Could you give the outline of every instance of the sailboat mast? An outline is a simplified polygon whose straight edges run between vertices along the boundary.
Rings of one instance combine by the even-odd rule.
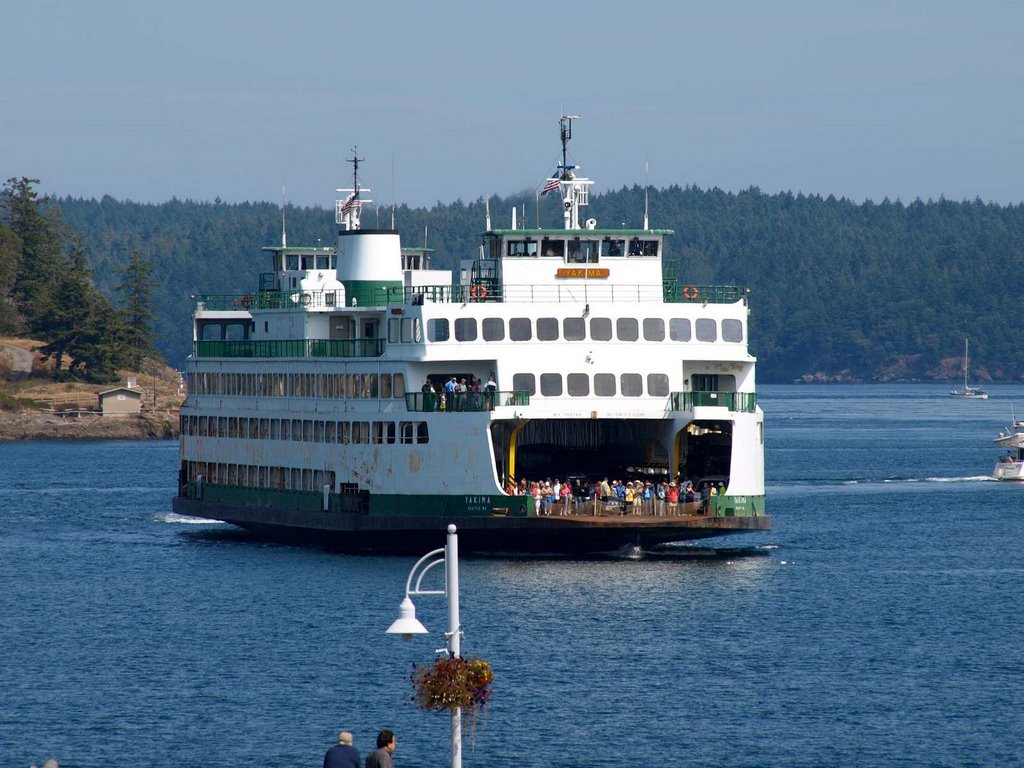
[[[964,388],[966,393],[968,385],[969,356],[968,351],[968,347],[969,341],[967,337],[965,337],[964,369]]]

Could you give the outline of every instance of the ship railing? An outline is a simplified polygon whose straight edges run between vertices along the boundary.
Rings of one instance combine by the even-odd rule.
[[[294,309],[299,307],[315,309],[330,309],[343,305],[343,291],[328,290],[304,291],[300,290],[286,291],[270,289],[241,294],[205,294],[195,296],[199,310],[226,311],[232,310],[245,311],[252,309]]]
[[[362,339],[346,340],[324,339],[289,339],[285,340],[206,340],[194,342],[193,356],[199,358],[221,357],[226,358],[282,358],[287,357],[304,358],[341,358],[380,357],[384,354],[385,343],[384,339]]]
[[[732,304],[745,299],[750,290],[737,286],[715,285],[679,285],[673,281],[666,281],[660,285],[608,284],[597,281],[555,285],[544,284],[512,285],[483,280],[469,285],[415,286],[380,290],[387,303],[423,304],[428,303],[629,303],[643,302]]]
[[[543,284],[509,285],[490,280],[484,280],[468,285],[445,285],[371,288],[362,290],[360,306],[417,305],[427,303],[647,303],[651,302],[717,304],[731,304],[746,298],[750,290],[738,286],[716,285],[680,285],[673,281],[664,281],[661,285],[609,284],[598,281],[551,285]],[[205,294],[195,296],[198,309],[208,311],[238,311],[306,308],[311,309],[333,309],[344,305],[343,291],[328,290],[312,291],[286,291],[270,289],[241,294]]]
[[[692,411],[694,407],[707,406],[724,407],[731,411],[752,413],[756,410],[757,400],[757,393],[749,393],[722,391],[689,391],[685,392],[672,392],[670,396],[670,411]]]
[[[526,391],[494,391],[496,392],[434,393],[406,393],[405,397],[407,410],[413,412],[476,412],[491,411],[498,407],[511,406],[524,406],[530,404],[530,394]]]

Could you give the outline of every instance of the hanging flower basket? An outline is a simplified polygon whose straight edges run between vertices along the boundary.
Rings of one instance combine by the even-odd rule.
[[[440,657],[432,664],[424,666],[415,665],[411,679],[414,691],[413,702],[426,711],[449,712],[461,707],[465,714],[475,715],[487,702],[491,694],[494,675],[488,663],[481,659],[473,659]]]

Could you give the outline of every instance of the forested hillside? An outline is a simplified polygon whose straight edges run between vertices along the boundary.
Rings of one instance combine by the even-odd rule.
[[[667,249],[683,283],[741,285],[751,288],[751,351],[758,356],[760,381],[787,382],[799,379],[881,381],[957,378],[964,335],[971,338],[972,378],[982,381],[1024,379],[1024,356],[1019,355],[1012,303],[1024,265],[1024,205],[1002,206],[973,202],[864,203],[792,194],[767,195],[754,188],[738,194],[694,187],[650,190],[650,225],[675,230]],[[180,365],[190,349],[191,294],[251,291],[270,261],[259,249],[281,240],[281,213],[278,205],[181,202],[154,205],[66,198],[58,201],[68,222],[84,236],[98,287],[110,295],[131,252],[138,252],[153,266],[157,346],[173,365]],[[399,208],[393,213],[404,243],[435,248],[434,267],[450,267],[475,253],[485,220],[485,202],[439,204],[430,209]],[[636,187],[593,196],[587,214],[604,226],[641,226],[645,191]],[[288,242],[293,245],[333,244],[333,213],[329,210],[291,207],[286,210]],[[531,227],[536,221],[536,201],[531,193],[489,201],[494,226],[508,226],[513,205]],[[540,216],[547,226],[561,222],[558,200],[541,201]],[[392,210],[364,210],[364,226],[390,226]]]

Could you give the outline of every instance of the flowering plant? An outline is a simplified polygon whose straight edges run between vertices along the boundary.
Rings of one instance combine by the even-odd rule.
[[[481,659],[474,659],[439,657],[432,665],[415,666],[411,679],[414,691],[413,701],[424,710],[440,712],[451,711],[460,708],[474,715],[486,704],[491,694],[494,675],[488,663]]]

